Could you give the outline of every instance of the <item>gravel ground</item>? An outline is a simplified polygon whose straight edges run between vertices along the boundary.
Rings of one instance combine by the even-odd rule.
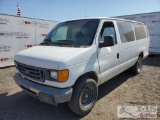
[[[158,111],[157,120],[160,120],[160,57],[150,57],[145,59],[143,63],[143,70],[139,75],[135,75],[126,71],[108,81],[104,84],[99,87],[99,94],[97,102],[94,107],[92,111],[87,115],[82,117],[74,114],[68,109],[67,103],[61,104],[57,107],[41,102],[33,98],[28,95],[17,86],[13,80],[13,77],[16,72],[15,68],[13,67],[0,69],[0,120],[47,120],[70,119],[68,120],[76,119],[80,119],[89,120],[93,119],[98,120],[102,119],[109,120],[114,120],[118,119],[117,116],[117,106],[122,105],[130,105],[135,106],[146,105],[144,106],[153,105],[157,105]]]

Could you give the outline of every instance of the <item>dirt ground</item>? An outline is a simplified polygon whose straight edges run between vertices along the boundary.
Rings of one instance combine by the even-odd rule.
[[[16,68],[12,67],[0,69],[0,120],[54,120],[67,119],[71,120],[75,119],[94,120],[114,120],[118,119],[117,116],[117,106],[124,105],[139,106],[144,105],[146,106],[151,105],[155,105],[158,107],[158,111],[157,120],[160,120],[160,57],[150,57],[145,59],[143,63],[143,68],[142,72],[138,75],[136,75],[126,71],[108,81],[104,84],[99,87],[99,94],[97,102],[94,107],[92,111],[87,115],[82,117],[83,116],[78,116],[72,113],[68,108],[67,103],[61,104],[57,107],[41,102],[29,96],[16,85],[13,79],[14,74],[16,73]]]

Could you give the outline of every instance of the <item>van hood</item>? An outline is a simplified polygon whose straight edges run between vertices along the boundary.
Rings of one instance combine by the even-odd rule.
[[[50,46],[36,46],[31,48],[30,48],[22,51],[16,54],[15,57],[15,61],[28,65],[38,67],[50,69],[58,69],[59,67],[59,65],[63,60],[64,59],[74,54],[83,49],[86,49],[84,48],[80,48],[66,47]]]

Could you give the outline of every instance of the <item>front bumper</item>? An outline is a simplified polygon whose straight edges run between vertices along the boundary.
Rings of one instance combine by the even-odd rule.
[[[57,105],[59,103],[63,103],[69,101],[71,98],[73,89],[72,87],[66,88],[57,88],[49,86],[42,85],[38,83],[33,82],[27,79],[23,78],[17,73],[14,77],[14,79],[17,85],[19,85],[21,88],[32,96],[42,101],[50,104]]]

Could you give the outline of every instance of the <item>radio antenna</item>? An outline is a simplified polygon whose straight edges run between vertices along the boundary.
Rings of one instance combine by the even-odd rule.
[[[85,18],[87,18],[86,7],[85,8]]]

